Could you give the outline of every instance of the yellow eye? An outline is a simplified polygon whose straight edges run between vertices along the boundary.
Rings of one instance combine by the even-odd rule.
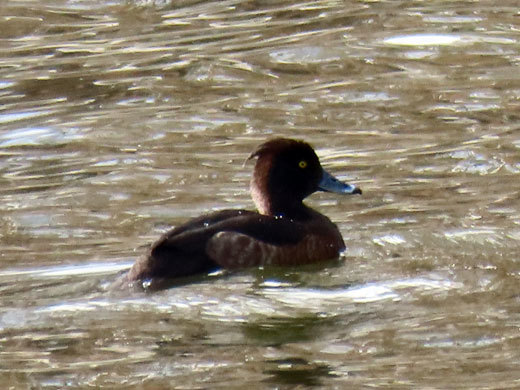
[[[303,160],[301,160],[298,164],[299,167],[303,169],[307,167],[307,161]]]

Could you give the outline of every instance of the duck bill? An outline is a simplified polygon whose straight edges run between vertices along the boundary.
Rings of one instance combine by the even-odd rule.
[[[355,186],[341,181],[329,173],[327,171],[323,170],[322,178],[318,186],[320,190],[328,192],[332,192],[342,194],[360,194],[362,193],[361,189]]]

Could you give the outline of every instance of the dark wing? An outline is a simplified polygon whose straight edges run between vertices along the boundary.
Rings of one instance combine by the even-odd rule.
[[[159,258],[162,253],[170,255],[177,252],[176,248],[183,248],[183,251],[189,251],[191,260],[187,263],[183,262],[185,267],[189,264],[189,271],[193,273],[205,272],[219,268],[235,269],[263,265],[289,263],[294,253],[287,252],[287,248],[297,248],[303,242],[307,230],[302,224],[283,218],[276,218],[255,213],[246,213],[218,221],[212,224],[204,223],[202,227],[198,224],[196,229],[186,230],[179,234],[170,235],[158,245],[154,247],[152,254],[154,258]],[[198,268],[202,263],[205,268]]]
[[[138,259],[129,273],[128,278],[133,280],[160,277],[165,278],[182,277],[216,270],[226,263],[213,258],[207,250],[208,242],[220,232],[230,232],[239,233],[240,237],[246,237],[248,242],[261,242],[278,246],[295,244],[305,236],[305,230],[301,225],[284,218],[275,218],[244,210],[224,210],[196,218],[166,233],[156,242],[152,246],[148,255]],[[242,244],[238,242],[230,242],[225,235],[222,243],[228,246],[236,244],[234,250],[239,251]],[[260,264],[262,259],[255,259],[254,264]],[[234,259],[228,258],[230,265]]]
[[[277,245],[296,244],[305,234],[302,225],[285,218],[276,218],[269,216],[259,214],[255,212],[243,210],[224,210],[218,212],[199,217],[175,228],[163,235],[152,247],[152,251],[157,248],[164,245],[171,246],[182,246],[188,243],[199,244],[203,244],[208,239],[215,234],[222,231],[228,231],[240,233],[270,244]]]
[[[155,243],[157,244],[164,239],[168,239],[187,231],[194,230],[210,226],[220,222],[228,220],[236,217],[252,215],[258,215],[257,213],[250,211],[237,209],[239,210],[224,210],[218,211],[208,214],[203,215],[192,219],[183,224],[178,226],[164,234],[161,238],[162,239]]]

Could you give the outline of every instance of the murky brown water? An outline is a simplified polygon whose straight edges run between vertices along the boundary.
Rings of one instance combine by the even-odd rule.
[[[71,1],[7,1],[0,9],[0,389],[122,388],[157,389],[291,389],[295,388],[476,389],[520,389],[520,221],[518,179],[520,168],[520,15],[517,1],[390,1],[197,1],[117,2]],[[313,143],[328,170],[363,187],[363,197],[341,198],[328,194],[314,194],[308,202],[338,223],[349,249],[340,263],[300,270],[258,270],[202,279],[197,283],[153,294],[133,292],[109,293],[107,287],[159,233],[205,211],[229,207],[253,207],[247,190],[251,166],[242,163],[255,145],[274,135],[301,138]]]

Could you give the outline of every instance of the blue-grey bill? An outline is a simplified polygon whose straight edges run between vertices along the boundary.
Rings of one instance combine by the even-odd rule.
[[[322,178],[319,184],[319,188],[323,191],[338,193],[343,194],[360,194],[362,193],[361,189],[355,186],[341,181],[329,173],[327,171],[323,170]]]

